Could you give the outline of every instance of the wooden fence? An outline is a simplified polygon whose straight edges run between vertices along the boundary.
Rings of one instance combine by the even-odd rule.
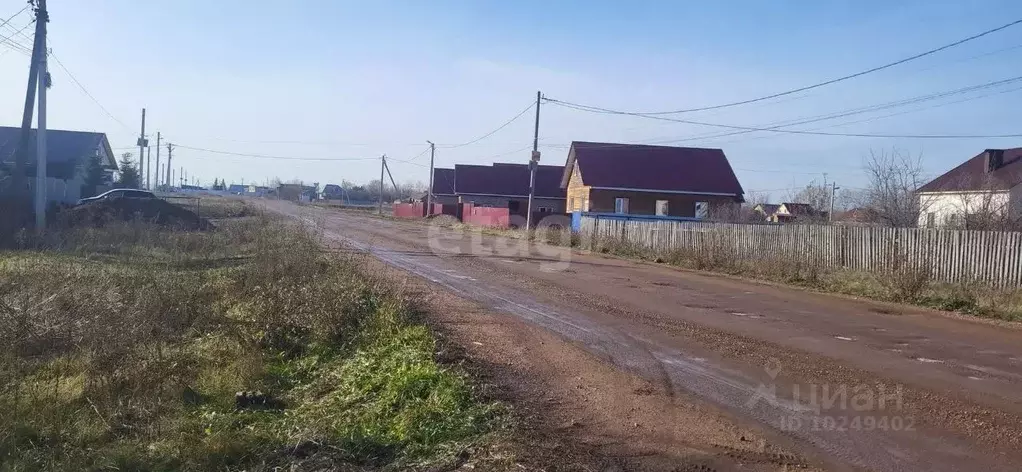
[[[794,260],[817,264],[823,268],[838,268],[874,272],[904,265],[919,268],[928,268],[935,280],[947,282],[982,282],[1001,287],[1022,287],[1022,232],[1006,232],[814,225],[772,225],[616,219],[582,216],[579,232],[584,245],[597,241],[621,241],[657,252],[665,253],[678,250],[723,251],[742,260]]]

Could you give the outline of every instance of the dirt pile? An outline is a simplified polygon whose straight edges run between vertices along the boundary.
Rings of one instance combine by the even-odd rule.
[[[85,226],[100,227],[114,221],[132,221],[139,220],[171,228],[190,230],[205,230],[213,228],[210,223],[193,212],[161,199],[123,199],[101,200],[87,203],[73,207],[61,212],[58,216],[59,224],[69,227],[78,227]]]

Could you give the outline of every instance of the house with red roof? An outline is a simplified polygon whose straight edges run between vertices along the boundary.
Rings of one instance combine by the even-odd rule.
[[[1002,223],[1019,223],[1022,219],[1022,148],[1008,149],[987,149],[916,190],[920,212],[918,226],[923,227],[935,227],[948,226],[991,230],[993,226],[1005,227],[1009,225],[990,225],[993,219]]]
[[[530,176],[529,166],[524,164],[496,163],[490,165],[455,165],[453,169],[435,168],[432,191],[436,203],[451,204],[460,202],[471,203],[476,207],[507,208],[510,215],[525,216],[528,210],[529,182]],[[565,213],[565,195],[559,184],[563,170],[562,166],[537,165],[533,203],[533,211],[539,213]]]
[[[576,141],[571,144],[559,185],[566,192],[568,213],[573,211],[703,218],[726,212],[733,212],[744,200],[744,191],[722,149],[713,149],[626,144],[585,142]]]

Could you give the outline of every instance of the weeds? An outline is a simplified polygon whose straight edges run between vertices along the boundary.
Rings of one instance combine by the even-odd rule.
[[[435,363],[433,339],[428,330],[412,322],[402,299],[368,274],[358,256],[339,260],[326,257],[305,229],[259,218],[226,222],[213,232],[177,232],[134,222],[100,228],[83,228],[26,242],[31,251],[0,253],[0,410],[0,462],[5,470],[71,469],[200,470],[288,467],[310,458],[376,465],[418,460],[482,433],[498,410],[475,399],[465,376]]]
[[[943,310],[1012,321],[1022,321],[1022,289],[995,289],[976,283],[967,282],[952,284],[934,282],[929,265],[924,261],[893,260],[889,268],[876,273],[826,269],[821,262],[806,257],[777,257],[768,252],[750,257],[743,257],[727,244],[710,236],[703,244],[704,249],[677,248],[664,252],[652,251],[641,245],[616,238],[605,238],[584,242],[584,247],[594,252],[669,264],[690,269],[723,273],[773,281],[825,291],[901,303],[908,303]]]

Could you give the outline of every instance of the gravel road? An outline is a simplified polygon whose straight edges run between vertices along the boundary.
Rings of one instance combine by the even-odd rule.
[[[484,307],[487,311],[512,316],[548,331],[610,365],[645,379],[663,392],[712,407],[739,424],[752,424],[758,433],[829,469],[856,469],[889,471],[1022,470],[1022,335],[1017,326],[967,318],[916,308],[868,301],[606,257],[413,221],[390,220],[356,212],[268,202],[268,208],[317,225],[326,239],[366,251],[387,264],[422,278],[437,288]],[[664,411],[662,422],[678,421],[675,413]],[[683,431],[670,438],[684,443]],[[671,424],[662,424],[658,431],[672,431]]]

